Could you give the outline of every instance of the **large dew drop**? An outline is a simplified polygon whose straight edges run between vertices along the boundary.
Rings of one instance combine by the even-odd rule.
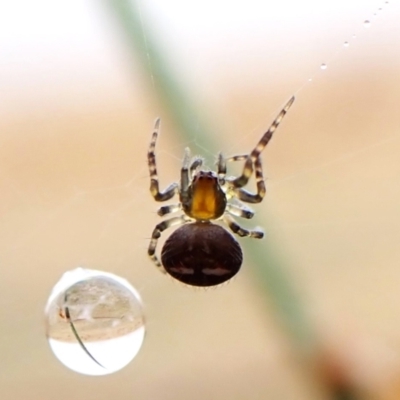
[[[132,286],[125,280],[112,274],[88,269],[78,268],[64,274],[54,287],[46,306],[46,333],[51,349],[58,359],[67,367],[77,372],[88,375],[105,375],[118,371],[131,362],[141,348],[145,333],[144,318],[140,296]]]

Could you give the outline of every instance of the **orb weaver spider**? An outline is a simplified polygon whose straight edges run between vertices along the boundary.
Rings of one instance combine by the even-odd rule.
[[[153,231],[148,249],[148,255],[158,268],[185,284],[204,287],[218,285],[232,278],[240,269],[243,257],[239,244],[229,232],[212,221],[223,221],[232,232],[241,237],[263,238],[264,233],[258,229],[248,230],[242,227],[234,220],[233,216],[251,219],[255,213],[241,202],[258,203],[262,201],[266,192],[260,155],[268,143],[276,129],[295,100],[294,95],[287,103],[251,152],[245,155],[238,155],[225,158],[220,152],[218,156],[216,172],[203,169],[203,159],[197,156],[191,157],[189,148],[186,147],[181,170],[180,183],[172,183],[164,191],[160,191],[156,164],[155,148],[160,128],[160,119],[156,120],[148,154],[148,163],[150,175],[150,192],[155,200],[161,202],[169,200],[175,195],[179,194],[179,203],[160,207],[158,211],[159,217],[183,210],[182,215],[164,220],[156,225]],[[157,243],[161,233],[172,226],[179,226],[166,241],[161,252],[161,263],[156,255]],[[227,177],[227,162],[244,161],[242,173],[237,177]],[[254,170],[257,193],[252,193],[244,189],[253,173]]]

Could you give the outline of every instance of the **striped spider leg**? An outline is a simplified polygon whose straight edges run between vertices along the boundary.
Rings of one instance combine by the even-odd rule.
[[[261,160],[258,160],[260,155],[270,140],[273,134],[279,125],[293,103],[295,99],[294,95],[287,103],[272,123],[270,127],[247,157],[246,161],[243,168],[242,174],[238,177],[230,181],[232,188],[236,190],[237,197],[243,201],[251,203],[256,203],[261,202],[265,194],[265,185],[262,176],[262,171]],[[246,191],[240,189],[247,184],[253,172],[253,164],[256,170],[256,173],[257,194],[251,194]],[[258,174],[258,181],[257,179]]]
[[[247,155],[236,155],[225,159],[220,152],[217,164],[218,176],[222,185],[226,186],[226,192],[229,197],[241,200],[236,204],[228,203],[227,211],[224,216],[224,220],[233,232],[241,236],[248,236],[256,238],[263,238],[263,232],[258,230],[249,231],[241,227],[234,220],[230,215],[246,218],[251,218],[255,213],[240,202],[254,203],[258,203],[262,201],[265,195],[266,191],[261,158],[261,153],[267,145],[275,131],[293,103],[296,98],[292,97],[280,112],[264,135],[261,138],[253,150]],[[226,178],[227,167],[226,162],[245,161],[242,173],[239,177],[230,178]],[[254,170],[255,172],[255,177],[257,193],[251,193],[243,188],[248,182]]]

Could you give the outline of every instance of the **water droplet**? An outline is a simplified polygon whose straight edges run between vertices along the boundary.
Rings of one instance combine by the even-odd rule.
[[[356,35],[354,34],[353,33],[352,38],[356,38]]]
[[[349,46],[349,42],[347,41],[346,40],[343,44],[344,47],[348,47]]]
[[[371,24],[369,20],[365,20],[364,23],[363,22],[365,28],[369,28]]]
[[[382,10],[381,6],[379,9],[378,7],[378,12],[381,12]]]
[[[54,287],[46,306],[46,334],[51,348],[56,357],[67,367],[77,372],[88,375],[106,375],[117,371],[128,365],[137,354],[142,345],[145,331],[143,310],[140,297],[134,288],[125,280],[113,274],[92,270],[78,268],[65,273]]]
[[[327,65],[324,63],[322,63],[320,67],[322,70],[326,70],[327,69]]]

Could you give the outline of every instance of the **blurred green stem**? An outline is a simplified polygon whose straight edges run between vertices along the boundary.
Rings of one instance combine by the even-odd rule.
[[[194,137],[199,130],[206,136],[206,127],[204,121],[199,127],[198,113],[193,105],[194,101],[190,97],[179,82],[176,76],[156,42],[151,31],[146,24],[142,17],[140,2],[134,0],[130,1],[124,0],[111,0],[106,3],[110,6],[117,19],[118,24],[128,45],[132,57],[136,57],[142,65],[148,78],[151,78],[157,92],[157,97],[160,99],[174,121],[184,139],[188,137]],[[195,119],[197,124],[192,124]]]
[[[107,2],[116,18],[132,57],[136,57],[142,65],[149,79],[152,78],[158,98],[162,101],[165,108],[173,119],[184,139],[189,140],[195,136],[200,128],[203,137],[207,138],[207,147],[215,148],[210,130],[206,128],[207,124],[203,120],[201,125],[194,127],[192,122],[194,118],[198,121],[198,114],[192,98],[179,81],[166,59],[155,39],[152,32],[142,18],[140,6],[137,1],[113,0]],[[285,274],[286,269],[283,261],[278,255],[273,245],[267,239],[263,242],[248,240],[247,245],[246,257],[256,268],[257,279],[268,301],[272,300],[280,319],[291,336],[297,348],[303,355],[310,356],[316,347],[316,343],[311,326],[302,303],[291,282]],[[339,399],[344,396],[334,396]]]
[[[165,108],[174,119],[181,133],[187,141],[197,134],[198,125],[194,133],[192,116],[196,115],[194,103],[187,91],[182,87],[153,37],[152,33],[141,16],[140,7],[136,1],[114,0],[109,3],[116,17],[125,39],[128,43],[132,57],[137,57],[146,71],[150,68],[149,78],[153,77],[154,83]],[[258,279],[268,297],[273,300],[279,314],[286,327],[296,341],[301,350],[309,350],[312,339],[310,324],[306,316],[300,300],[286,275],[283,263],[267,240],[261,245],[259,241],[248,240],[248,251],[245,256],[250,259],[251,263],[257,266]],[[203,136],[207,138],[207,145],[211,148],[215,147],[212,142],[212,136],[202,125],[201,130]]]

